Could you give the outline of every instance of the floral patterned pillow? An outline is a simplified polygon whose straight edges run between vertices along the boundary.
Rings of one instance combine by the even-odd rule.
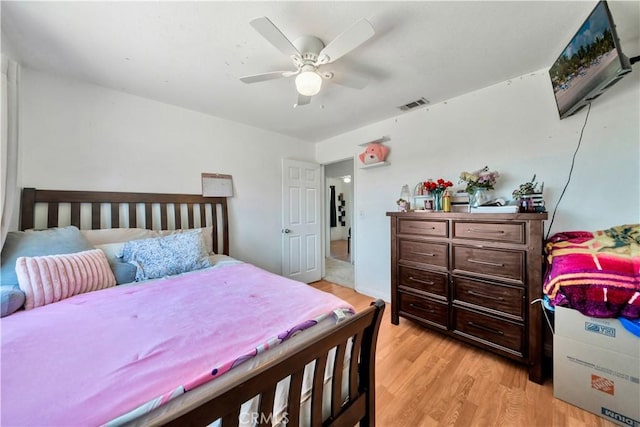
[[[207,253],[201,231],[196,229],[192,232],[185,232],[161,237],[129,241],[125,243],[122,249],[122,259],[126,262],[133,264],[136,268],[135,280],[140,281],[173,275],[208,267]]]

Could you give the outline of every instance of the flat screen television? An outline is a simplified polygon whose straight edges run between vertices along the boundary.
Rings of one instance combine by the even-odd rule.
[[[549,71],[560,119],[571,116],[600,95],[631,71],[631,65],[629,59],[622,53],[612,16],[606,1],[600,1],[596,6],[551,67]]]

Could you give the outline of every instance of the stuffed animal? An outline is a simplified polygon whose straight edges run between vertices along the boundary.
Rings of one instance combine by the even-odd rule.
[[[369,143],[364,152],[359,155],[361,162],[366,165],[378,163],[384,161],[388,153],[389,148],[380,143]]]

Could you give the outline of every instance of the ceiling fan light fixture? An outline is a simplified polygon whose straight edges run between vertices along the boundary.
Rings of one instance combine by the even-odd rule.
[[[295,83],[298,93],[304,96],[313,96],[319,93],[322,85],[322,79],[320,75],[313,70],[305,70],[296,76]]]

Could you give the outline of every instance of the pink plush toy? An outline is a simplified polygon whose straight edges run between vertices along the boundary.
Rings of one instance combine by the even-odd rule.
[[[369,143],[364,152],[359,155],[361,162],[366,165],[371,164],[382,162],[384,161],[388,153],[389,149],[385,146],[380,143]]]

